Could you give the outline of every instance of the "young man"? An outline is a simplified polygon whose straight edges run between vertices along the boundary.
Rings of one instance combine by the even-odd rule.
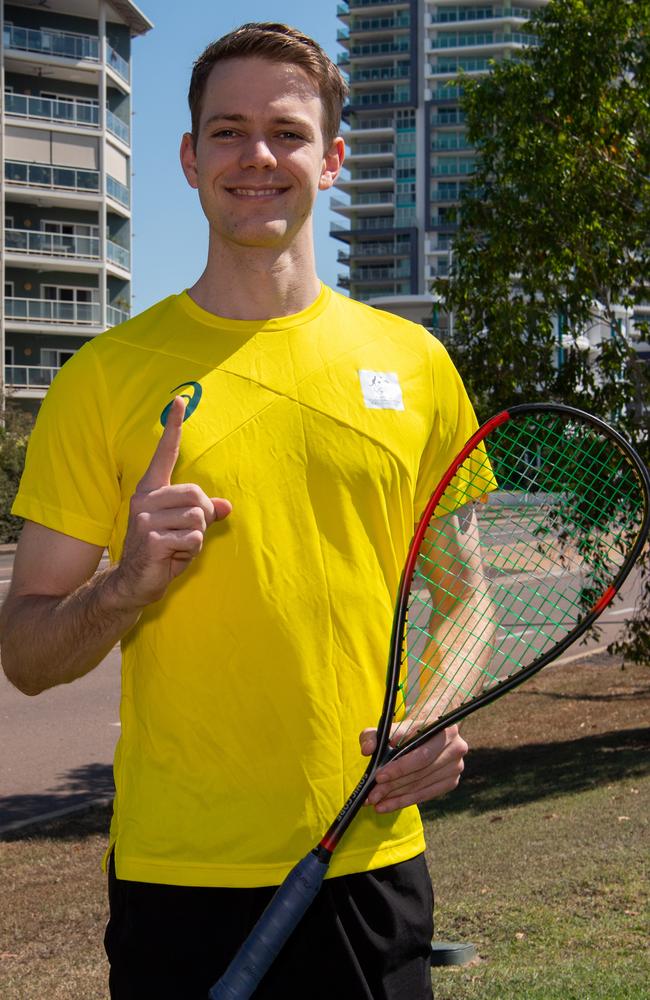
[[[29,695],[74,679],[94,668],[118,640],[122,640],[122,730],[115,763],[116,797],[107,856],[111,913],[106,938],[113,1000],[203,1000],[283,877],[323,834],[362,772],[381,704],[394,596],[409,541],[432,486],[474,427],[474,416],[457,374],[441,346],[423,329],[335,294],[316,278],[312,232],[313,199],[336,181],[345,153],[338,127],[346,87],[338,71],[314,41],[281,24],[247,25],[208,47],[195,65],[190,90],[192,132],[182,137],[181,164],[209,222],[208,265],[194,286],[88,343],[57,377],[38,417],[15,510],[26,519],[2,620],[2,661],[9,679]],[[256,994],[259,998],[344,996],[370,1000],[421,1000],[432,995],[428,964],[433,905],[417,804],[456,786],[467,747],[454,727],[381,772],[369,802],[337,851],[324,889]],[[112,568],[95,574],[104,546],[109,546]]]

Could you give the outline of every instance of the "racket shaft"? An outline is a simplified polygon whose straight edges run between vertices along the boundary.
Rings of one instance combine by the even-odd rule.
[[[218,982],[210,989],[209,1000],[249,1000],[276,957],[318,893],[329,865],[329,859],[323,860],[310,851],[292,870],[272,898],[255,926]]]

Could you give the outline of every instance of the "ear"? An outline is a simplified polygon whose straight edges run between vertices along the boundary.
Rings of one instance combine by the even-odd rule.
[[[333,140],[332,144],[325,154],[323,160],[323,165],[319,182],[319,190],[326,190],[331,188],[339,175],[345,156],[345,144],[343,138],[339,136]]]
[[[182,137],[180,149],[180,159],[182,168],[188,184],[194,189],[198,189],[198,173],[196,163],[196,153],[191,133],[185,132]]]

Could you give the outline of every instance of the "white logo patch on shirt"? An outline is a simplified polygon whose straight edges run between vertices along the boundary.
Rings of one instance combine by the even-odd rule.
[[[401,387],[396,372],[381,372],[369,370],[360,370],[359,375],[364,401],[367,408],[404,410],[404,406]]]

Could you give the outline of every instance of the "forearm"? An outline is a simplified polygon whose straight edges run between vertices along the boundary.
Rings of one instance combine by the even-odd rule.
[[[142,609],[124,600],[119,591],[116,566],[96,574],[72,593],[66,596],[28,595],[10,597],[2,611],[0,643],[3,669],[9,680],[25,694],[34,695],[59,684],[68,683],[86,674],[96,666],[138,619]]]
[[[409,726],[415,729],[423,727],[479,693],[486,677],[485,670],[491,658],[495,627],[493,606],[485,592],[478,591],[468,596],[467,602],[458,601],[444,616],[433,613],[429,629],[432,637],[419,657],[421,673],[417,691],[413,692],[406,710]]]

